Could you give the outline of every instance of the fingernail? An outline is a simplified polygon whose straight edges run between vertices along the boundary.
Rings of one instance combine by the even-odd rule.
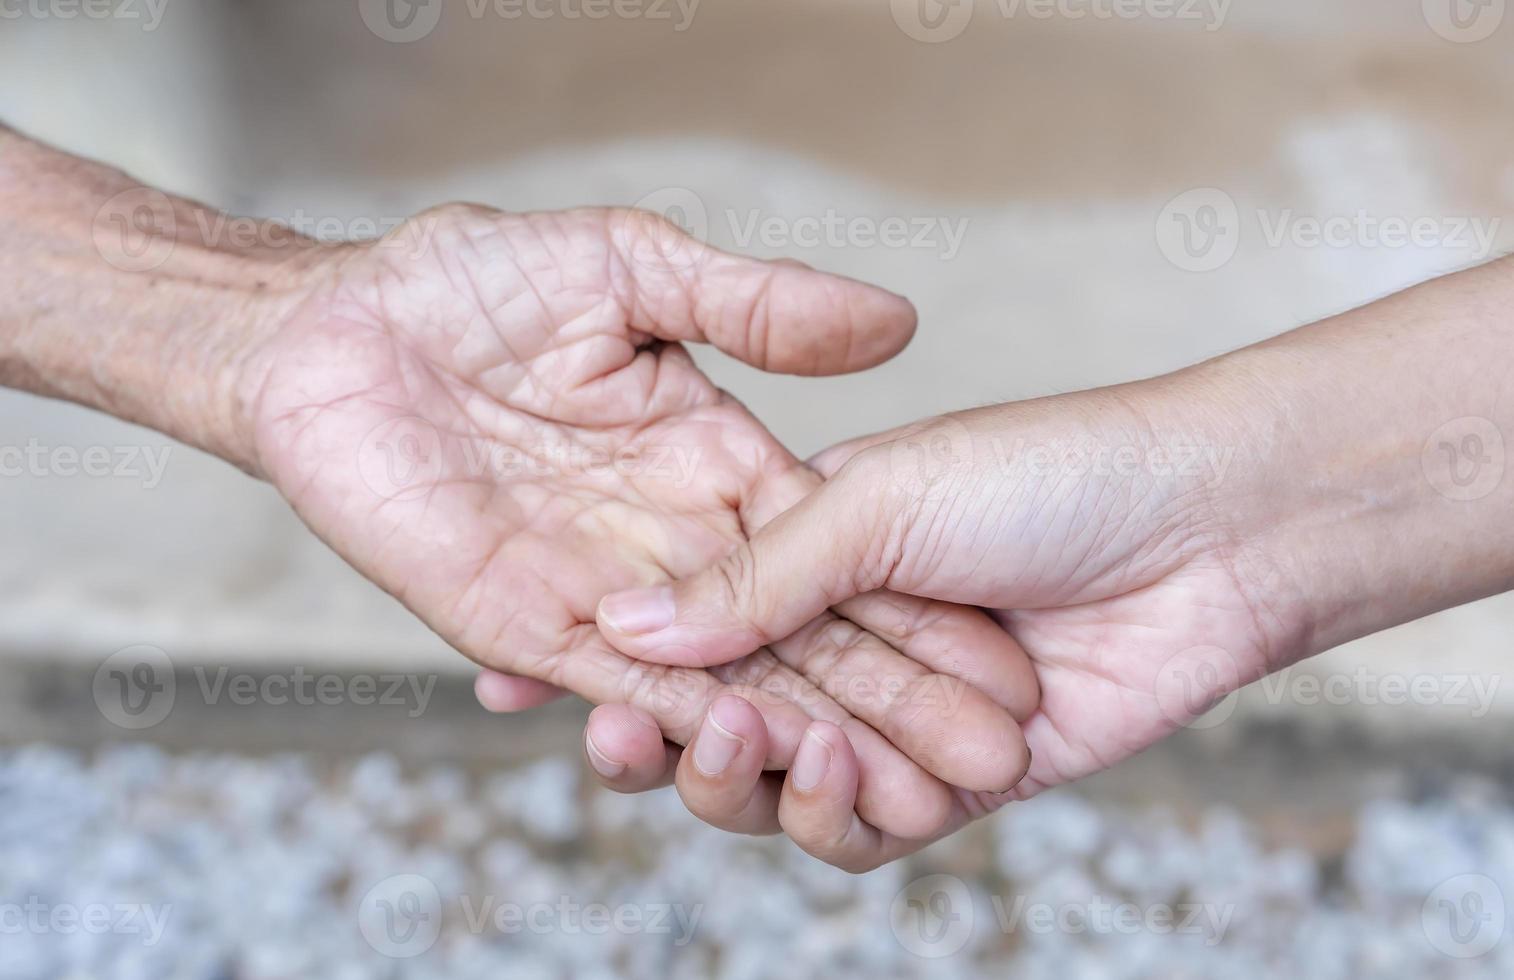
[[[615,631],[628,636],[637,636],[660,630],[672,624],[675,614],[675,606],[672,588],[666,585],[620,592],[606,596],[600,601],[599,617]]]
[[[820,784],[829,769],[832,753],[830,745],[820,736],[810,731],[806,731],[796,754],[792,772],[793,783],[798,790],[808,792]]]
[[[736,757],[745,744],[743,740],[720,725],[710,713],[706,718],[696,740],[694,748],[694,764],[705,776],[716,776],[725,770]]]
[[[591,765],[600,776],[609,779],[614,779],[623,773],[627,768],[626,764],[613,761],[606,756],[596,745],[591,734],[586,733],[585,739],[586,753]]]

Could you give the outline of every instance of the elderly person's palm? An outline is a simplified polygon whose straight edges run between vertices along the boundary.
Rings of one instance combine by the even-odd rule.
[[[491,668],[568,689],[594,702],[624,702],[646,709],[672,741],[688,742],[713,697],[733,689],[761,706],[773,737],[769,765],[784,768],[811,716],[841,723],[856,744],[868,777],[858,812],[906,834],[928,833],[949,810],[949,790],[919,767],[971,790],[1007,790],[1023,748],[1011,711],[1024,717],[1036,704],[1023,656],[1002,630],[976,610],[881,593],[852,600],[803,632],[715,672],[647,666],[613,651],[595,627],[596,605],[606,593],[687,575],[709,564],[819,483],[746,410],[701,374],[678,341],[707,341],[762,368],[809,375],[870,367],[902,348],[913,328],[913,309],[894,295],[794,265],[760,263],[708,250],[660,220],[637,212],[585,211],[523,216],[452,206],[423,215],[385,243],[336,249],[312,264],[310,293],[261,351],[250,390],[261,467],[317,533],[466,655]]]

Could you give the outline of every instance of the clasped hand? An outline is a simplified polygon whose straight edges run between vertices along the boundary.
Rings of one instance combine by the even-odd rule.
[[[1260,674],[1269,642],[1243,595],[1223,526],[1204,510],[1204,493],[1178,479],[1101,483],[1095,473],[1025,466],[995,448],[1002,438],[1050,447],[1152,444],[1152,420],[1108,394],[988,408],[835,447],[807,466],[789,454],[740,404],[701,374],[683,344],[706,343],[761,369],[814,376],[861,370],[898,353],[915,330],[914,308],[895,294],[788,262],[767,263],[720,253],[648,213],[600,209],[522,216],[457,205],[420,215],[388,241],[335,248],[301,270],[303,287],[245,372],[259,469],[328,543],[485,670],[479,697],[497,711],[529,708],[566,690],[594,702],[585,749],[601,780],[616,790],[637,791],[674,781],[696,815],[746,834],[785,831],[813,855],[859,871],[912,851],[1003,804],[1135,753],[1202,710],[1189,693],[1161,691],[1162,671],[1175,655],[1220,648],[1227,682]]]

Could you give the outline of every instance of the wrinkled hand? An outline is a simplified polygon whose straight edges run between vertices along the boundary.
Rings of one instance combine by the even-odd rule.
[[[519,216],[463,205],[423,214],[383,243],[339,248],[311,265],[309,294],[260,351],[247,398],[255,418],[258,465],[318,535],[471,659],[517,678],[514,692],[538,699],[561,687],[594,702],[629,706],[655,727],[655,744],[690,742],[717,696],[737,693],[761,710],[760,768],[787,769],[812,718],[834,725],[857,751],[862,785],[855,802],[860,819],[913,838],[938,832],[959,798],[940,779],[975,790],[1006,791],[1022,777],[1028,760],[1017,723],[1037,702],[1031,672],[1020,648],[980,611],[877,591],[842,597],[711,670],[648,664],[613,650],[596,628],[596,607],[606,593],[664,583],[713,564],[820,483],[735,401],[698,371],[681,341],[707,342],[762,369],[802,374],[849,372],[877,364],[903,347],[913,330],[914,310],[894,294],[791,264],[770,264],[718,253],[645,213],[595,210]],[[600,763],[628,765],[604,745]]]
[[[802,626],[817,609],[878,588],[985,606],[1032,659],[1043,698],[1023,728],[1033,757],[1028,775],[1008,797],[1016,800],[1113,765],[1193,720],[1230,692],[1300,654],[1299,632],[1289,622],[1286,602],[1264,603],[1257,597],[1278,596],[1277,577],[1219,502],[1218,487],[1238,482],[1237,437],[1212,427],[1218,414],[1195,410],[1153,382],[1142,388],[1091,392],[964,413],[834,448],[814,462],[829,481],[714,567],[665,588],[614,597],[619,606],[676,609],[664,629],[620,629],[601,619],[606,635],[618,649],[652,663],[716,665]],[[865,870],[922,846],[871,827],[853,813],[859,763],[843,732],[822,729],[780,790],[758,781],[752,758],[739,772],[711,781],[684,762],[676,768],[677,785],[695,811],[721,826],[757,809],[811,853],[848,869]],[[626,708],[606,706],[590,718],[590,738],[619,737],[648,786],[672,775],[659,746],[625,724]],[[761,744],[762,721],[750,707],[728,698],[715,707]],[[972,801],[959,798],[948,830],[980,815]]]

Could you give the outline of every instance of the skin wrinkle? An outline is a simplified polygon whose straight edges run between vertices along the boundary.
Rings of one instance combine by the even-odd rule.
[[[183,244],[162,276],[125,276],[99,262],[79,263],[78,302],[22,307],[20,331],[90,339],[89,351],[128,335],[127,323],[101,326],[91,299],[119,291],[139,302],[122,304],[134,346],[125,365],[67,363],[39,342],[16,342],[27,371],[83,399],[98,401],[225,456],[255,458],[314,531],[364,574],[386,586],[442,636],[480,659],[570,682],[600,701],[629,678],[642,705],[666,704],[686,737],[691,719],[723,685],[707,672],[638,669],[604,645],[593,623],[566,624],[567,614],[582,615],[606,592],[649,569],[648,537],[674,530],[693,539],[669,563],[693,563],[718,544],[736,545],[740,514],[721,505],[783,452],[742,409],[708,407],[719,397],[676,346],[638,355],[632,338],[694,336],[703,328],[735,346],[745,331],[749,358],[785,365],[814,357],[813,345],[828,334],[850,351],[850,330],[867,328],[892,345],[902,311],[881,294],[811,272],[785,272],[792,299],[770,292],[771,267],[710,252],[694,270],[646,270],[634,281],[636,326],[614,320],[613,282],[592,282],[603,255],[628,244],[593,231],[596,224],[620,224],[623,211],[515,218],[475,206],[436,209],[434,247],[408,263],[378,245],[350,245],[326,253],[283,251],[295,264],[271,263],[274,248],[247,254]],[[640,391],[650,398],[633,432],[707,450],[723,427],[735,435],[730,452],[691,488],[658,488],[649,479],[607,480],[547,474],[504,483],[460,469],[454,435],[565,440],[609,448],[621,446]],[[606,396],[616,402],[613,419],[548,383],[551,356],[524,357],[530,410],[520,411],[484,384],[457,337],[475,314],[485,362],[492,328],[505,360],[549,319],[560,360],[574,361],[579,352],[565,341],[580,331],[598,332],[633,355]],[[360,439],[404,413],[452,433],[435,479],[413,499],[387,499],[351,461]],[[835,712],[868,760],[864,794],[878,813],[888,811],[877,787],[894,792],[912,782],[902,755],[838,706],[817,700],[810,708]],[[40,219],[23,212],[21,222],[88,230],[107,171],[81,162],[64,168],[78,194],[35,202]],[[199,365],[247,364],[250,418],[217,403],[213,379],[179,378]],[[541,534],[577,513],[576,525],[554,541],[562,560],[543,564]],[[188,233],[214,214],[179,201],[180,228]],[[155,380],[183,397],[161,404],[132,394]],[[476,421],[496,405],[521,426],[513,431]],[[499,302],[517,287],[537,300],[535,309],[506,309]],[[774,717],[792,743],[800,708],[789,703]],[[253,438],[239,445],[216,426],[246,422]],[[91,255],[90,241],[59,245],[70,256]],[[543,655],[542,638],[559,638],[565,649]],[[573,411],[548,431],[539,416]],[[668,259],[679,237],[651,243]],[[762,675],[798,687],[776,666]],[[498,589],[512,589],[508,603],[489,601]],[[49,167],[66,158],[37,148]],[[857,323],[857,310],[874,310],[873,323]],[[224,350],[255,350],[247,358],[223,357]],[[666,428],[646,428],[650,418],[666,419]],[[533,506],[548,495],[557,509]]]
[[[524,367],[526,376],[537,391],[550,390],[549,386],[542,385],[534,369],[536,358],[540,356],[543,350],[554,350],[553,343],[555,336],[551,328],[552,320],[550,303],[537,287],[535,280],[528,270],[522,269],[519,279],[529,291],[529,297],[535,301],[536,317],[529,321],[533,324],[539,326],[543,336],[541,345],[532,357],[522,358],[515,349],[506,331],[500,327],[496,312],[503,309],[513,301],[524,298],[524,294],[515,293],[493,309],[481,304],[482,313],[494,329],[511,361]],[[483,292],[471,268],[465,268],[465,273],[476,295],[483,296]],[[548,415],[557,407],[556,402],[548,401]],[[482,261],[482,255],[475,256]],[[474,251],[479,252],[475,243]],[[508,233],[504,233],[505,238],[509,238]]]
[[[761,284],[756,291],[745,318],[747,333],[744,349],[749,352],[761,350],[762,354],[754,360],[757,366],[767,369],[772,362],[769,346],[772,334],[770,308],[772,301],[771,290],[778,271],[775,267],[768,270]]]
[[[469,595],[477,602],[476,596],[482,587],[481,583],[487,580],[487,566],[499,561],[500,549],[480,560],[481,570],[474,573]],[[791,690],[794,688],[796,678],[786,673],[779,673],[777,666],[768,668],[764,677],[783,681],[785,687]],[[451,390],[451,386],[441,379],[434,376],[431,380],[440,384],[441,390],[455,398]],[[497,643],[504,634],[504,630],[499,630],[493,640]],[[502,550],[508,542],[502,542],[498,547]],[[459,411],[463,411],[462,407],[458,405]],[[470,412],[471,416],[477,412]]]

